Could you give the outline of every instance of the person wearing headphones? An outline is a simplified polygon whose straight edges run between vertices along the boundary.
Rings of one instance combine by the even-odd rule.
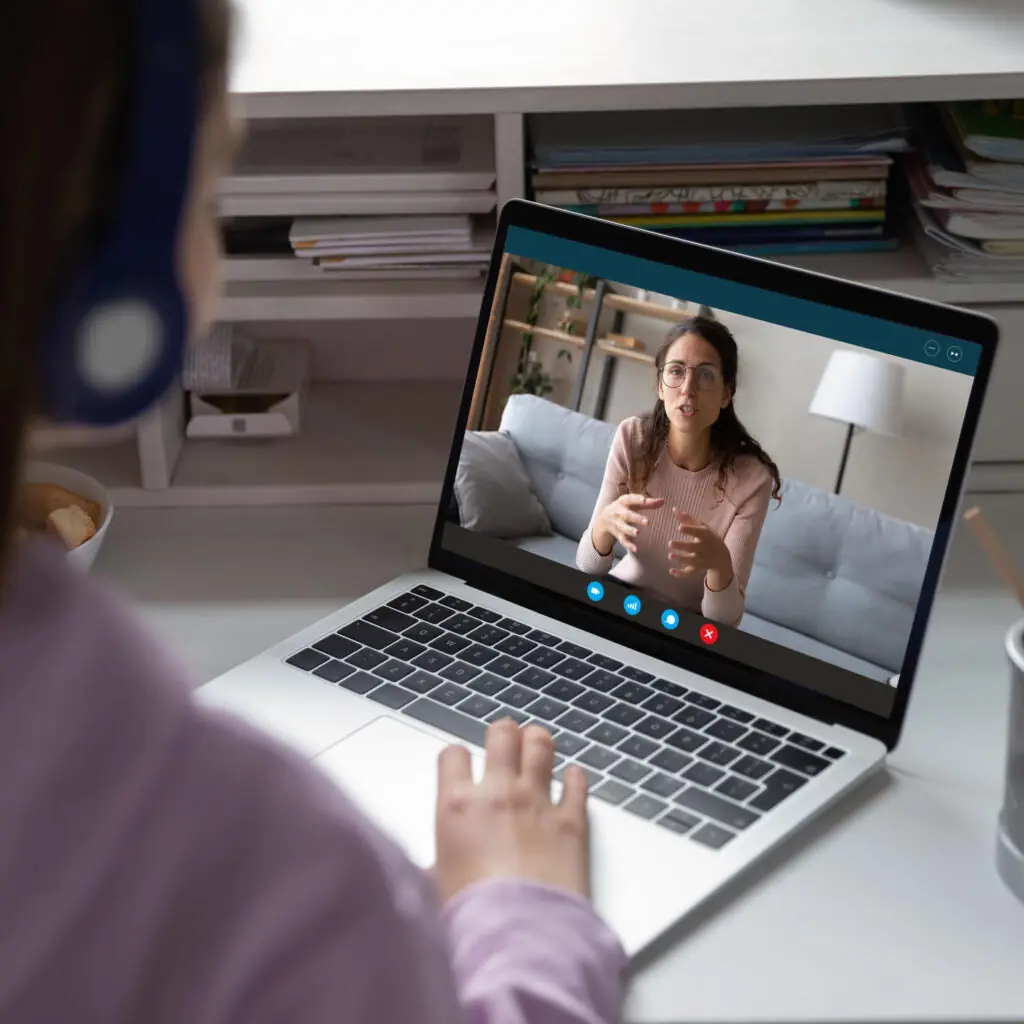
[[[588,903],[589,863],[585,780],[571,770],[559,801],[551,800],[552,743],[547,731],[501,722],[489,728],[483,777],[474,782],[467,749],[449,746],[439,761],[436,865],[429,875],[416,868],[310,765],[241,722],[193,703],[181,667],[155,644],[118,597],[45,543],[15,543],[13,526],[28,435],[34,422],[109,425],[136,417],[168,390],[180,368],[187,341],[207,328],[218,293],[217,180],[231,162],[234,135],[226,89],[231,19],[224,0],[54,0],[4,5],[0,22],[0,518],[0,1020],[225,1024],[361,1022],[376,1024],[605,1024],[620,1015],[625,961],[620,943]]]

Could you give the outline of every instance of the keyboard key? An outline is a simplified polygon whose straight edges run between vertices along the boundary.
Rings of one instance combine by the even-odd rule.
[[[725,771],[705,762],[697,762],[683,772],[683,778],[697,785],[709,788],[727,776]]]
[[[413,660],[413,664],[417,667],[432,672],[440,672],[452,663],[453,659],[449,656],[433,650],[428,650]]]
[[[615,748],[622,753],[644,761],[658,749],[658,745],[645,737],[636,735],[630,735]]]
[[[490,667],[490,663],[502,657],[495,650],[481,645],[474,644],[469,647],[457,653],[456,657],[460,660],[479,667],[487,666]]]
[[[680,712],[673,716],[674,720],[693,729],[703,729],[704,726],[714,721],[716,716],[712,713],[708,711],[695,706],[687,705]]]
[[[496,646],[500,641],[509,636],[507,632],[495,626],[485,624],[479,626],[468,635],[470,639],[477,643],[487,646]]]
[[[305,671],[309,671],[316,668],[329,660],[328,655],[322,652],[311,649],[306,649],[296,653],[286,659],[287,663]]]
[[[514,683],[501,692],[500,697],[502,702],[516,708],[524,708],[537,699],[537,693],[532,690]]]
[[[365,672],[360,671],[348,676],[339,682],[340,686],[350,691],[361,695],[365,695],[382,684],[380,679]]]
[[[563,731],[558,734],[554,741],[555,750],[567,757],[573,757],[588,746],[588,741],[578,736],[568,732]]]
[[[577,659],[587,659],[591,652],[586,648],[568,641],[563,641],[557,645],[557,649],[563,653]]]
[[[606,709],[601,716],[623,726],[629,726],[644,716],[641,710],[631,705],[622,703],[618,703]]]
[[[658,819],[656,823],[672,831],[682,834],[688,833],[696,826],[700,824],[701,819],[679,808],[672,808]]]
[[[825,747],[825,743],[806,735],[794,732],[788,736],[787,742],[808,751],[815,752],[821,751]]]
[[[528,626],[516,620],[506,617],[498,618],[497,625],[510,632],[520,635],[524,635],[530,631]]]
[[[476,630],[480,623],[472,617],[461,613],[457,613],[444,620],[443,625],[444,629],[464,636]]]
[[[343,635],[366,647],[381,650],[393,643],[397,638],[395,634],[363,620],[359,620],[343,627],[339,632]]]
[[[769,760],[796,770],[808,776],[816,776],[832,764],[832,762],[794,746],[784,745],[770,755]]]
[[[435,604],[428,604],[422,608],[418,609],[413,612],[415,616],[423,621],[433,624],[437,624],[452,616],[451,609],[446,608],[441,605]]]
[[[651,683],[655,678],[652,674],[631,666],[623,666],[618,669],[620,674],[628,679],[643,684]]]
[[[757,731],[751,731],[736,743],[744,750],[761,755],[766,755],[770,753],[780,745],[780,741]]]
[[[587,781],[588,790],[593,788],[601,782],[602,778],[599,773],[588,767],[573,762],[572,764],[577,768],[583,771]],[[565,770],[569,766],[567,763],[554,772],[553,777],[559,781],[563,781]]]
[[[347,659],[349,663],[361,669],[371,670],[388,659],[386,656],[380,652],[369,648],[362,648]]]
[[[520,636],[511,635],[495,645],[498,650],[512,657],[519,658],[535,648],[536,644]]]
[[[717,741],[713,741],[697,752],[697,758],[725,767],[741,756],[741,752],[735,748],[728,746]]]
[[[750,800],[748,806],[760,811],[767,811],[772,809],[793,793],[807,783],[806,779],[783,769],[779,769],[762,781],[765,788],[758,794]]]
[[[550,668],[559,662],[565,660],[566,656],[548,647],[541,645],[524,655],[524,660],[531,664],[536,665],[542,668]]]
[[[667,806],[664,802],[646,794],[640,794],[627,803],[623,805],[625,809],[643,818],[650,820],[665,810]]]
[[[701,828],[691,834],[690,838],[713,849],[720,849],[735,837],[735,833],[712,823],[707,823]]]
[[[609,693],[621,684],[623,681],[621,677],[609,671],[599,668],[589,674],[586,678],[586,682],[589,687],[604,693]]]
[[[685,698],[686,702],[708,710],[715,710],[721,705],[720,701],[703,694],[691,690]]]
[[[466,684],[480,674],[481,669],[464,662],[453,661],[449,660],[449,664],[440,670],[440,675],[446,679],[461,684]],[[416,664],[422,666],[422,659],[417,659]]]
[[[597,719],[590,715],[575,708],[571,708],[555,722],[561,728],[577,734],[582,735],[596,723]]]
[[[665,738],[664,742],[670,746],[687,753],[694,753],[708,743],[707,737],[686,728],[681,728]]]
[[[540,644],[550,647],[555,647],[561,643],[561,638],[554,635],[537,629],[533,629],[527,635],[528,639],[535,641]]]
[[[628,703],[637,705],[641,704],[653,694],[653,690],[636,682],[629,682],[625,682],[612,691],[611,696]]]
[[[486,725],[477,719],[471,718],[452,709],[436,703],[428,698],[420,698],[402,709],[403,713],[415,719],[472,744],[483,747],[486,741]]]
[[[730,705],[724,704],[718,708],[718,714],[741,724],[749,724],[754,720],[755,716],[751,713]]]
[[[442,636],[437,638],[431,642],[430,647],[453,656],[470,646],[472,642],[465,638],[452,633],[446,633]]]
[[[387,606],[383,606],[368,613],[363,617],[365,621],[399,634],[414,624],[416,620],[411,616]]]
[[[517,675],[515,681],[523,685],[539,691],[547,684],[556,678],[553,674],[542,669],[531,666],[523,668],[525,669]]]
[[[667,772],[677,774],[693,762],[693,758],[670,748],[662,748],[657,754],[649,759],[650,764]]]
[[[427,585],[422,584],[413,587],[412,592],[413,593],[435,601],[443,597],[443,592]]]
[[[404,631],[403,636],[411,640],[425,645],[428,644],[439,636],[443,634],[443,630],[436,626],[423,622],[415,622],[414,625]]]
[[[587,765],[601,771],[606,771],[613,765],[620,760],[620,755],[602,746],[592,745],[581,754],[580,753],[578,760]]]
[[[474,691],[488,697],[494,697],[510,685],[508,680],[485,672],[467,681],[466,685]]]
[[[823,752],[823,756],[833,760],[837,760],[846,755],[846,752],[838,747],[830,747]]]
[[[428,693],[438,685],[438,678],[421,670],[417,670],[400,681],[402,687],[418,694],[422,695]]]
[[[575,680],[581,680],[588,676],[595,671],[594,667],[584,662],[568,656],[566,659],[553,668],[554,672],[564,677]]]
[[[488,671],[505,678],[510,679],[516,676],[526,667],[524,662],[512,657],[505,655],[501,655],[496,658],[487,664]]]
[[[405,661],[411,661],[418,656],[427,650],[424,646],[407,639],[401,639],[383,650],[389,657]]]
[[[337,659],[344,659],[360,648],[358,643],[338,634],[332,634],[318,641],[313,645],[314,649]]]
[[[411,674],[415,670],[412,666],[404,662],[395,660],[389,660],[373,669],[373,673],[382,678],[392,682],[396,682]]]
[[[749,755],[746,755],[731,765],[731,770],[739,774],[755,780],[761,779],[766,775],[773,770],[773,766],[764,761]]]
[[[328,682],[337,683],[355,671],[354,667],[343,662],[332,659],[313,670],[313,674],[323,679]]]
[[[568,705],[547,696],[541,696],[523,709],[528,713],[546,722],[551,722],[568,710]]]
[[[415,695],[404,690],[390,683],[386,683],[369,694],[370,699],[394,710],[400,709],[415,699]]]
[[[587,737],[593,741],[610,747],[614,746],[628,735],[627,730],[608,722],[600,722],[587,733]]]
[[[745,807],[741,807],[729,801],[697,787],[690,787],[673,797],[676,803],[731,828],[744,829],[760,819],[760,815]]]
[[[494,722],[506,719],[511,719],[521,727],[529,720],[528,716],[517,710],[505,707],[502,707],[488,716],[487,722]]]
[[[478,606],[473,606],[464,610],[469,614],[488,624],[497,624],[502,618],[500,614],[489,609]]]
[[[500,707],[499,703],[477,693],[473,693],[463,701],[456,706],[459,711],[476,718],[485,718]]]
[[[459,612],[467,612],[472,606],[471,602],[456,597],[451,595],[446,595],[440,599],[442,604]]]
[[[715,791],[739,802],[744,801],[758,791],[760,787],[747,779],[732,775],[727,778],[715,787]]]
[[[617,671],[622,668],[622,663],[611,658],[597,653],[592,653],[588,659],[593,664],[601,669],[613,672]]]
[[[664,694],[656,693],[653,696],[643,702],[642,707],[654,714],[664,717],[669,717],[678,711],[683,707],[682,701]]]
[[[543,693],[556,699],[568,702],[583,692],[584,688],[578,684],[566,679],[557,678],[543,687]]]
[[[788,729],[776,723],[764,718],[758,718],[753,723],[754,727],[768,734],[777,738],[783,738],[789,733]]]
[[[609,774],[629,783],[638,783],[653,771],[650,767],[628,758],[623,758],[609,770]]]
[[[610,707],[615,703],[613,699],[605,694],[592,692],[588,690],[581,694],[573,701],[574,705],[588,712],[595,714],[600,714]]]
[[[408,613],[424,606],[427,602],[426,598],[415,594],[411,592],[408,592],[387,602],[388,606],[402,612]]]
[[[656,772],[640,783],[641,788],[662,797],[670,797],[685,785],[682,781],[672,776]]]
[[[657,678],[649,684],[657,690],[674,698],[683,698],[688,691],[687,688],[680,685],[672,681],[661,678]]]
[[[444,682],[434,689],[429,695],[432,700],[448,706],[453,706],[459,703],[470,695],[470,691],[454,683],[448,682]]]
[[[655,716],[650,716],[634,724],[634,729],[645,736],[655,739],[661,739],[674,731],[676,727],[673,723],[666,719]]]
[[[629,787],[613,779],[608,779],[593,790],[592,795],[610,804],[619,805],[633,795],[634,791]]]
[[[746,727],[730,720],[720,718],[712,723],[704,730],[705,734],[726,742],[734,742],[749,731]]]

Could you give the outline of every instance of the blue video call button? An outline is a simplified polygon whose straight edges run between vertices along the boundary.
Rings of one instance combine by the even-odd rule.
[[[591,581],[587,587],[587,595],[592,601],[597,602],[603,599],[604,593],[604,587],[599,581]]]
[[[623,607],[627,614],[635,616],[641,611],[641,600],[635,595],[628,595],[624,601]]]
[[[661,619],[661,625],[667,630],[675,630],[679,624],[679,618],[678,613],[671,609],[666,609],[662,612]]]

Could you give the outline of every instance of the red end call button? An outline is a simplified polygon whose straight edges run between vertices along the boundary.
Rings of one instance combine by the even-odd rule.
[[[710,645],[714,644],[718,638],[718,631],[716,627],[709,623],[705,623],[700,629],[700,638],[705,644]]]

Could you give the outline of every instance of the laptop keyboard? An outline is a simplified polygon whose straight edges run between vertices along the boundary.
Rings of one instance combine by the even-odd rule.
[[[557,779],[571,762],[581,766],[588,777],[591,795],[713,849],[719,849],[845,755],[845,751],[721,701],[425,585],[419,585],[286,659],[288,664],[466,742],[484,747],[487,723],[505,717],[546,727],[554,737]]]

